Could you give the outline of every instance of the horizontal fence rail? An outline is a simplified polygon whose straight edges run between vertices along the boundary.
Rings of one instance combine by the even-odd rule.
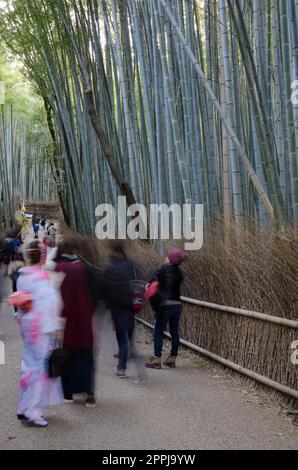
[[[280,317],[275,316],[253,311],[232,307],[226,306],[198,300],[182,296],[181,299],[183,302],[192,304],[207,308],[224,312],[243,316],[257,319],[262,321],[269,322],[286,326],[291,328],[298,329],[298,321],[291,320],[286,318]]]
[[[252,371],[222,357],[209,351],[182,339],[180,339],[180,343],[186,347],[207,357],[233,370],[254,380],[279,392],[292,397],[298,401],[298,391],[273,380],[269,378]],[[150,328],[150,329],[154,329],[153,325],[142,319],[136,316],[137,321]],[[171,334],[164,331],[164,335],[171,339]]]

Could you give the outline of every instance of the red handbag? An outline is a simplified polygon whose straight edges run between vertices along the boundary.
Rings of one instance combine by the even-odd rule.
[[[144,297],[146,300],[149,299],[157,294],[158,289],[159,285],[159,282],[156,280],[150,283],[145,292]]]

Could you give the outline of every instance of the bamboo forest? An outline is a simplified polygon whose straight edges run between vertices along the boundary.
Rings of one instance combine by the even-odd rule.
[[[1,0],[1,79],[3,94],[1,117],[1,173],[2,217],[8,225],[12,216],[15,193],[26,199],[45,201],[58,198],[67,222],[78,231],[89,235],[94,233],[96,206],[102,202],[116,203],[118,194],[126,195],[129,202],[179,204],[189,202],[203,204],[205,228],[233,226],[239,234],[249,225],[261,231],[273,226],[279,230],[298,222],[298,209],[298,0],[69,0]]]

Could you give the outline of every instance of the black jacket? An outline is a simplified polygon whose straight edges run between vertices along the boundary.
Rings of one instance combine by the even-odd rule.
[[[183,280],[183,276],[181,271],[178,265],[170,264],[166,264],[161,267],[157,278],[159,282],[159,294],[162,301],[168,300],[179,301],[180,299],[180,287]]]
[[[131,283],[132,280],[136,279],[136,272],[134,264],[130,261],[126,259],[124,260],[119,260],[113,257],[109,257],[105,272],[105,279],[107,287],[107,306],[113,311],[131,311],[132,309],[133,295]]]

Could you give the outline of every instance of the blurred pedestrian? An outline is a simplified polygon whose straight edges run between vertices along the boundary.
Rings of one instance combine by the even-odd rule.
[[[156,279],[158,282],[158,290],[157,294],[159,298],[159,306],[156,311],[156,316],[154,330],[154,355],[146,365],[147,368],[161,369],[161,361],[163,341],[163,335],[168,323],[171,336],[171,353],[164,362],[164,365],[172,368],[176,367],[176,358],[178,354],[179,345],[180,341],[179,336],[179,327],[181,311],[180,288],[183,280],[183,276],[179,266],[186,260],[186,253],[180,250],[170,250],[164,263],[157,274]]]
[[[12,288],[13,292],[17,292],[17,281],[20,275],[20,272],[21,268],[25,266],[25,261],[22,253],[19,251],[16,255],[14,261],[11,262],[8,268],[8,276],[12,281]],[[15,312],[17,312],[17,308],[15,306]]]
[[[46,235],[44,235],[43,240],[43,244],[44,248],[42,253],[42,257],[43,265],[46,261],[46,260],[50,258],[50,256],[51,252],[55,249],[55,245],[53,241]],[[55,252],[56,254],[56,249]]]
[[[17,283],[17,291],[13,296],[11,303],[20,307],[18,317],[23,343],[23,352],[21,368],[19,405],[18,412],[18,419],[39,427],[44,427],[49,424],[44,418],[42,407],[62,403],[62,391],[60,378],[49,378],[47,368],[47,361],[54,346],[56,336],[61,327],[59,315],[61,306],[60,296],[53,286],[48,273],[41,269],[41,244],[37,241],[32,241],[26,249],[26,258],[29,265],[20,269],[20,273]],[[26,298],[26,302],[22,303],[19,297]]]
[[[12,259],[12,243],[13,239],[9,236],[7,235],[4,240],[3,243],[3,248],[2,253],[4,265],[5,266],[4,270],[3,277],[7,276],[8,272],[8,266]]]
[[[40,227],[38,219],[37,219],[35,223],[34,224],[33,228],[34,232],[34,238],[37,239],[38,239],[38,234]]]
[[[56,236],[56,231],[57,231],[54,225],[55,224],[51,222],[48,227],[47,232],[48,237],[52,242],[55,246]]]
[[[19,249],[23,243],[22,237],[21,236],[21,232],[20,232],[17,237],[13,238],[11,242],[11,255],[12,261],[14,261],[19,251]]]
[[[37,213],[37,209],[35,209],[33,214],[32,217],[32,225],[34,229],[34,226],[38,219]]]
[[[68,403],[73,403],[73,394],[86,393],[85,407],[90,408],[96,408],[95,391],[95,369],[93,348],[94,346],[94,338],[92,322],[96,304],[89,281],[89,276],[88,267],[75,255],[75,248],[71,243],[65,242],[60,246],[56,264],[52,266],[56,271],[64,273],[65,276],[61,285],[61,291],[63,303],[62,317],[66,320],[65,327],[63,345],[63,349],[69,353],[70,360],[69,364],[68,373],[62,377],[64,396],[64,401]],[[48,262],[45,267],[50,267]]]
[[[106,274],[108,306],[110,308],[114,324],[119,351],[117,355],[118,361],[116,375],[121,378],[125,378],[126,374],[128,355],[130,346],[131,356],[135,359],[137,368],[138,380],[141,382],[145,380],[145,376],[144,369],[140,367],[139,356],[135,346],[135,315],[133,311],[133,283],[137,278],[137,270],[135,265],[128,259],[121,243],[117,242],[110,243],[109,254],[106,267]]]

